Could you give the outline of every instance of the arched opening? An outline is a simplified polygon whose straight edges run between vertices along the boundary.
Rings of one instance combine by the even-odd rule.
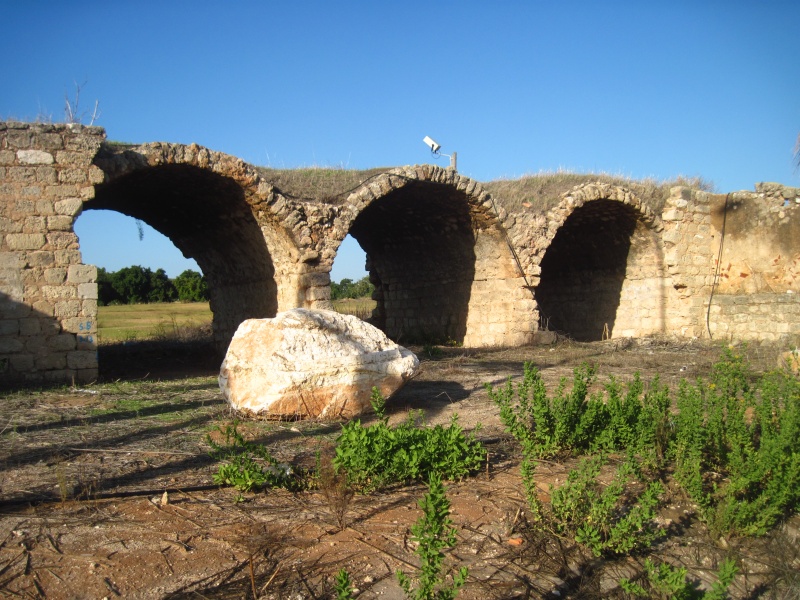
[[[613,335],[616,321],[622,317],[621,294],[625,280],[634,232],[643,226],[639,221],[636,209],[621,202],[609,200],[596,200],[588,202],[574,211],[556,233],[541,262],[541,277],[535,293],[540,313],[540,322],[548,329],[562,332],[579,341],[595,341]]]
[[[170,240],[146,224],[118,212],[107,210],[84,210],[75,221],[72,228],[79,239],[82,263],[97,266],[97,326],[95,339],[100,377],[107,380],[135,377],[169,378],[212,374],[220,367],[211,333],[211,315],[202,293],[202,280],[189,277],[188,272],[198,275],[201,270],[194,260],[185,258]],[[192,302],[179,302],[189,296]]]
[[[113,210],[143,221],[170,239],[184,256],[195,260],[208,281],[211,309],[213,313],[213,331],[218,350],[223,353],[238,324],[248,318],[273,317],[277,310],[277,291],[273,263],[265,242],[264,236],[245,199],[241,186],[233,179],[190,165],[172,164],[138,169],[97,186],[95,198],[86,202],[84,208]]]
[[[376,200],[359,214],[350,228],[350,233],[365,251],[370,280],[376,287],[377,306],[373,315],[373,323],[393,339],[401,343],[426,342],[442,343],[448,341],[463,342],[466,335],[470,298],[475,272],[475,239],[469,205],[463,193],[452,187],[422,181],[409,183]]]
[[[343,314],[353,315],[367,321],[371,319],[375,306],[373,298],[374,287],[369,280],[369,274],[366,270],[366,254],[352,235],[347,235],[339,246],[330,272],[331,288],[331,301],[334,310]]]

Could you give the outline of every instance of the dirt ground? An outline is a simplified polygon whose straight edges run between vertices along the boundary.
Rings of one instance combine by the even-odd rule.
[[[208,453],[207,435],[234,418],[221,397],[213,367],[194,362],[164,355],[145,365],[146,356],[132,354],[128,359],[132,379],[124,379],[125,355],[105,373],[106,382],[84,387],[6,392],[0,399],[0,596],[34,598],[332,598],[333,576],[344,566],[349,572],[361,598],[402,598],[394,573],[398,568],[415,575],[418,562],[409,539],[409,528],[421,514],[416,505],[426,489],[418,484],[353,498],[346,513],[347,527],[338,527],[335,512],[321,493],[274,490],[245,494],[212,485],[216,465]],[[640,571],[645,555],[600,561],[566,541],[528,527],[516,445],[504,432],[484,386],[520,377],[524,361],[533,361],[551,387],[584,360],[598,365],[599,387],[610,374],[625,381],[639,370],[646,382],[656,374],[673,388],[681,378],[705,376],[719,355],[719,345],[654,338],[479,351],[444,347],[434,358],[415,348],[422,361],[420,374],[390,400],[391,420],[402,420],[409,410],[421,409],[429,423],[447,423],[455,412],[468,431],[482,424],[477,434],[490,452],[486,468],[469,480],[447,483],[459,542],[449,555],[449,566],[468,566],[469,577],[461,598],[582,598],[619,596],[618,579]],[[678,491],[668,492],[660,517],[669,534],[651,550],[651,555],[689,569],[690,578],[706,587],[720,559],[734,555],[742,569],[730,591],[735,598],[800,598],[800,548],[797,516],[765,538],[754,540],[712,540]],[[248,438],[267,445],[276,457],[299,468],[313,468],[318,453],[329,451],[341,427],[337,423],[255,421],[238,427]],[[780,348],[753,345],[746,350],[756,371],[774,368]],[[542,492],[565,479],[570,463],[543,462],[540,467]]]

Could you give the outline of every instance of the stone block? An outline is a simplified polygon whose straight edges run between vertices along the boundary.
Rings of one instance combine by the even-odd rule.
[[[70,369],[96,369],[98,365],[97,354],[95,351],[75,351],[69,353],[67,356],[67,364]]]
[[[54,267],[45,269],[44,274],[44,281],[48,284],[52,285],[56,285],[64,283],[66,276],[67,271],[65,267]]]
[[[38,233],[20,233],[16,234],[10,234],[6,235],[6,243],[11,250],[40,250],[45,244],[46,240],[44,234]]]
[[[684,218],[685,212],[675,209],[667,209],[662,215],[662,221],[680,221]]]
[[[34,310],[41,315],[47,317],[52,317],[54,313],[54,308],[52,303],[43,300],[39,300],[34,302],[32,306]]]
[[[75,317],[79,315],[81,307],[81,301],[76,299],[67,300],[56,302],[54,308],[54,316],[58,318],[64,318]]]
[[[37,357],[35,361],[36,368],[43,371],[49,371],[63,369],[67,366],[66,352],[51,352],[49,354]]]
[[[33,377],[40,381],[42,380],[53,383],[71,383],[75,377],[75,371],[68,369],[59,369],[57,370],[50,370],[44,371],[40,374],[32,374]]]
[[[13,336],[19,333],[19,319],[0,319],[0,336]]]
[[[75,334],[69,333],[63,333],[58,335],[50,337],[47,343],[47,347],[52,351],[67,351],[74,350],[76,346],[76,338]]]
[[[83,383],[91,383],[96,381],[99,376],[99,372],[98,368],[88,368],[86,369],[77,369],[75,374],[75,378],[76,382]]]
[[[12,354],[20,352],[24,349],[24,346],[20,339],[16,336],[0,336],[0,354]]]
[[[54,203],[55,212],[60,215],[75,216],[81,212],[83,206],[83,202],[81,198],[65,198]]]
[[[52,164],[56,161],[51,153],[41,150],[31,149],[17,150],[17,159],[20,164],[27,165],[47,165]]]
[[[82,166],[88,165],[91,161],[93,157],[84,152],[68,150],[63,150],[58,152],[57,152],[55,157],[56,161],[59,165]],[[85,178],[85,170],[84,172],[84,180]]]
[[[77,291],[74,286],[57,286],[47,285],[40,288],[45,299],[54,301],[75,298]]]
[[[32,336],[40,334],[42,331],[39,317],[30,317],[30,318],[19,319],[19,334],[22,336]]]
[[[36,336],[32,336],[25,338],[20,338],[23,342],[25,351],[37,355],[43,355],[47,353],[47,336],[43,335],[38,335]]]
[[[82,283],[77,285],[77,289],[78,297],[82,299],[87,299],[98,300],[98,287],[96,283]]]
[[[74,284],[88,283],[95,282],[97,275],[97,268],[93,265],[75,264],[68,267],[67,281]]]
[[[29,354],[17,354],[9,357],[9,362],[13,370],[19,373],[31,372],[35,367],[34,357]]]
[[[32,143],[33,146],[47,150],[58,150],[63,148],[64,143],[61,134],[53,132],[49,133],[37,133],[33,136]]]
[[[81,255],[79,250],[75,249],[69,249],[65,250],[57,250],[54,252],[55,262],[56,265],[68,265],[81,263]]]
[[[49,216],[46,221],[48,230],[55,231],[72,231],[73,218],[69,216],[57,215],[59,216]]]
[[[35,250],[35,251],[25,253],[25,265],[30,268],[43,267],[51,267],[55,265],[55,258],[52,252],[45,250]]]
[[[22,233],[23,224],[20,221],[9,218],[3,217],[0,220],[0,233]]]
[[[68,249],[72,248],[77,249],[78,247],[78,243],[77,236],[71,232],[50,232],[46,234],[47,243],[53,250]]]
[[[35,216],[27,216],[22,220],[23,224],[23,233],[39,233],[47,231],[47,222],[45,217]]]

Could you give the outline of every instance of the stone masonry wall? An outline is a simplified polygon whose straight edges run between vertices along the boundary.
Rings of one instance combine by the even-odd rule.
[[[710,197],[710,224],[714,237],[712,248],[715,270],[711,280],[710,310],[707,319],[712,335],[718,339],[782,341],[797,344],[800,340],[800,189],[772,183],[759,183],[755,192],[741,192]]]
[[[82,126],[0,123],[0,384],[21,381],[91,381],[97,377],[98,367],[96,348],[97,285],[95,267],[82,264],[77,237],[73,231],[73,222],[81,210],[83,201],[94,194],[93,184],[102,181],[103,173],[90,164],[105,135],[101,129]]]
[[[287,198],[243,161],[193,145],[155,143],[123,149],[104,143],[105,133],[98,127],[0,122],[0,383],[89,381],[98,377],[96,269],[83,263],[73,223],[84,207],[117,210],[156,225],[188,256],[196,257],[213,287],[216,332],[226,340],[243,317],[268,315],[297,306],[330,307],[330,269],[341,240],[350,233],[363,246],[377,291],[376,322],[391,335],[448,338],[472,347],[527,344],[535,337],[539,320],[560,317],[576,335],[594,339],[664,333],[683,336],[800,342],[800,189],[769,183],[756,185],[756,191],[722,195],[674,187],[659,216],[626,188],[598,182],[579,185],[562,195],[560,203],[545,214],[526,209],[509,215],[480,184],[451,170],[427,165],[400,167],[372,177],[339,201]]]

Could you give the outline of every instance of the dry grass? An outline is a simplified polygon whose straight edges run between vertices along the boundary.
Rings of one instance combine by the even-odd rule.
[[[343,201],[350,192],[369,180],[389,170],[388,167],[365,170],[351,170],[340,168],[317,167],[294,169],[275,169],[264,167],[255,167],[260,175],[286,196],[297,199],[312,200],[329,203],[338,203]]]
[[[560,195],[581,184],[597,181],[626,187],[639,197],[645,204],[658,213],[662,209],[671,187],[679,185],[706,191],[713,191],[713,184],[698,177],[687,177],[679,176],[670,180],[660,181],[653,179],[638,180],[604,173],[575,173],[564,171],[556,171],[524,176],[518,179],[502,179],[483,183],[484,187],[510,212],[523,211],[530,203],[532,209],[540,212],[548,210],[560,202]],[[282,193],[288,197],[336,204],[342,202],[350,192],[371,179],[390,169],[385,167],[366,170],[350,170],[339,168],[274,169],[263,167],[255,167],[260,175],[270,182]]]
[[[125,342],[168,338],[179,339],[186,337],[194,337],[197,331],[209,329],[212,318],[209,303],[161,303],[122,305],[98,307],[98,337],[101,343]]]
[[[713,192],[713,184],[700,178],[687,178],[680,176],[672,180],[660,181],[653,179],[634,180],[629,178],[601,173],[597,174],[589,173],[580,174],[563,171],[556,171],[524,176],[518,179],[503,179],[484,183],[484,187],[510,212],[520,212],[528,208],[537,212],[544,212],[559,204],[562,194],[579,185],[591,182],[601,182],[625,187],[631,191],[656,213],[660,213],[669,194],[670,188],[678,185]]]
[[[342,314],[352,315],[364,320],[368,319],[371,315],[377,304],[375,300],[367,298],[349,299],[333,300],[333,309]]]

